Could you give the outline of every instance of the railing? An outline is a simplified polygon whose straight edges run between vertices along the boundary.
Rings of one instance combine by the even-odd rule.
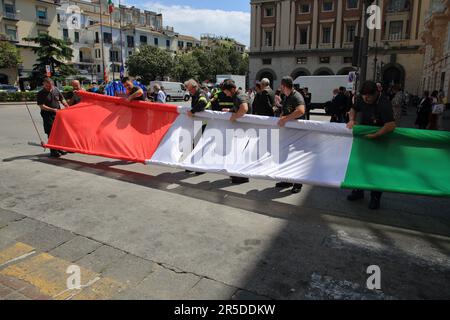
[[[92,58],[83,58],[79,60],[81,61],[79,62],[84,63],[94,63],[94,59]]]
[[[49,26],[51,24],[48,18],[36,18],[36,23],[41,25],[45,25]]]
[[[4,12],[4,18],[12,20],[20,20],[20,15],[18,13]]]

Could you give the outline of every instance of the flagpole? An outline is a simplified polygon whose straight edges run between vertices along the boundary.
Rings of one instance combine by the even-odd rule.
[[[105,83],[106,81],[106,73],[105,64],[104,45],[104,36],[103,31],[102,12],[102,0],[99,0],[100,10],[100,29],[101,37],[100,35],[101,43],[102,58],[103,74],[103,79]]]
[[[121,0],[119,0],[119,12],[120,16],[119,17],[120,39],[120,48],[121,66],[121,72],[120,76],[122,79],[124,70],[123,51],[123,43],[122,24],[122,15],[121,4]]]
[[[112,21],[112,11],[110,6],[109,11],[110,19],[111,37],[111,50],[113,53],[114,49],[113,30]],[[113,81],[115,81],[115,74],[114,63],[112,60],[112,67]]]

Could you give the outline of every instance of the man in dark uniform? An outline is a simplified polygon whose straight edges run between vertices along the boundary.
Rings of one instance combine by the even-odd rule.
[[[381,128],[376,133],[367,135],[367,139],[376,139],[394,131],[396,127],[392,105],[388,98],[380,93],[375,82],[371,81],[367,81],[363,83],[360,94],[350,112],[349,116],[350,120],[347,126],[350,130],[357,124],[356,119],[357,115],[360,114],[360,120],[358,124],[379,127]],[[373,210],[379,209],[381,200],[382,193],[373,191],[372,190],[369,208]],[[364,190],[353,190],[347,199],[353,202],[364,198]]]
[[[245,92],[237,89],[235,82],[232,80],[227,80],[223,82],[222,88],[223,92],[227,95],[227,97],[231,98],[233,102],[233,106],[230,108],[224,108],[220,111],[227,112],[231,112],[233,113],[230,118],[230,121],[234,122],[238,119],[242,117],[250,111],[249,104],[249,99]],[[231,177],[232,183],[235,184],[240,184],[249,182],[249,178],[235,177]]]
[[[45,78],[43,82],[43,88],[37,95],[37,103],[41,110],[41,115],[43,119],[44,130],[48,137],[50,136],[53,123],[56,117],[56,113],[61,109],[60,102],[66,108],[70,107],[61,93],[54,85],[53,81],[49,78]],[[50,149],[50,156],[53,157],[58,158],[62,155],[66,155],[66,152],[57,150]]]
[[[146,100],[143,89],[139,87],[134,85],[130,78],[126,77],[122,78],[122,83],[126,89],[127,93],[127,100],[130,101],[144,101]]]
[[[232,97],[228,97],[223,91],[222,87],[224,83],[222,83],[219,88],[214,95],[213,95],[207,108],[212,110],[215,111],[222,111],[222,109],[230,109],[234,106]],[[226,79],[224,82],[227,81]]]
[[[305,110],[306,112],[305,102],[303,96],[299,92],[294,89],[293,80],[291,77],[284,77],[281,81],[281,89],[285,96],[282,102],[282,111],[278,125],[283,128],[287,122],[301,119],[305,121]],[[294,184],[285,182],[281,182],[276,184],[276,188],[285,188],[292,187],[291,192],[295,194],[300,192],[302,188],[303,184]]]
[[[187,80],[184,84],[187,90],[190,94],[192,99],[191,102],[191,110],[187,113],[191,118],[196,112],[200,112],[204,111],[208,103],[207,97],[206,96],[203,90],[201,90],[197,81],[193,79]]]

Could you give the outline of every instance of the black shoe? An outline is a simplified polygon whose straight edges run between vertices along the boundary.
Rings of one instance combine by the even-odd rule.
[[[67,152],[62,150],[58,150],[58,153],[62,156],[67,155]]]
[[[380,209],[380,205],[381,201],[379,198],[375,197],[371,197],[369,207],[369,209],[373,210],[377,210]]]
[[[59,158],[61,157],[60,153],[54,150],[51,150],[50,155],[51,158]]]
[[[205,174],[205,172],[194,172],[195,175],[199,176]]]
[[[231,183],[234,184],[239,184],[248,183],[249,181],[249,179],[247,178],[235,177],[231,177]]]
[[[276,188],[288,188],[293,187],[293,184],[291,183],[284,182],[280,182],[276,184]]]
[[[354,190],[347,198],[348,201],[353,202],[364,199],[364,191]]]
[[[193,171],[189,170],[185,170],[185,173],[193,173]]]
[[[292,194],[297,194],[301,192],[303,185],[301,184],[294,184],[294,185],[291,191]]]

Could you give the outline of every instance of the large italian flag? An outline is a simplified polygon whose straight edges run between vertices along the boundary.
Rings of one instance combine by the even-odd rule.
[[[375,132],[378,128],[359,126],[350,131],[344,125],[312,121],[296,121],[287,124],[286,128],[278,129],[276,118],[247,115],[234,123],[229,121],[230,114],[210,111],[202,112],[192,119],[185,114],[188,108],[142,102],[129,103],[120,98],[110,97],[87,93],[81,93],[83,103],[58,113],[47,147],[81,153],[150,164],[164,165],[183,169],[268,180],[292,182],[339,188],[375,190],[438,196],[450,196],[450,133],[400,128],[390,135],[374,140],[367,139],[365,135]],[[202,134],[201,126],[206,120],[207,126]]]

